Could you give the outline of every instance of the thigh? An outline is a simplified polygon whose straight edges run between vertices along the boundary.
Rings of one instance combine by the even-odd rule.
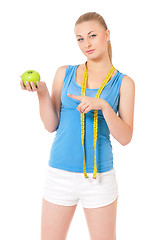
[[[92,240],[116,240],[116,220],[117,206],[118,196],[115,201],[108,205],[102,207],[94,208],[83,208],[87,222],[88,227],[91,239]]]
[[[65,240],[69,229],[70,224],[72,219],[77,205],[71,206],[65,206],[57,204],[52,203],[47,201],[43,198],[42,203],[42,207],[41,226],[41,240],[49,240],[53,239],[58,240]]]

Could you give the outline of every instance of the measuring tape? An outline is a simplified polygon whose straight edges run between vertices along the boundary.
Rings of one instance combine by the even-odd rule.
[[[94,110],[94,164],[93,179],[96,179],[97,168],[96,163],[96,147],[97,135],[98,117],[98,110]],[[84,123],[85,114],[83,111],[80,116],[81,116],[81,139],[83,147],[84,153],[84,158],[83,163],[84,161],[83,168],[84,175],[86,179],[89,178],[86,172],[85,161],[85,157],[84,140],[84,134],[85,130]],[[96,98],[99,98],[102,91],[112,75],[115,69],[113,65],[112,66],[110,70],[107,75],[102,84],[98,90],[96,96]],[[82,85],[81,92],[81,96],[85,96],[85,92],[87,79],[88,75],[87,66],[87,60],[85,63],[85,70]]]

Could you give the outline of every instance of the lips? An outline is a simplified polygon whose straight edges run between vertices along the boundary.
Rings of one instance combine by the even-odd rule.
[[[90,54],[91,53],[93,53],[95,49],[91,49],[93,50],[85,51]]]

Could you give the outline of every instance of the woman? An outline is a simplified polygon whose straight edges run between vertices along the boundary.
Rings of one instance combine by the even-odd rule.
[[[53,132],[57,130],[55,139],[52,145],[44,189],[42,210],[41,231],[41,240],[53,239],[58,240],[66,238],[78,201],[80,200],[84,210],[91,239],[102,240],[116,240],[116,221],[118,190],[113,163],[113,158],[112,147],[110,139],[110,133],[120,143],[124,146],[132,140],[133,126],[134,103],[135,89],[135,84],[132,79],[115,68],[112,64],[112,56],[110,40],[110,33],[102,16],[95,12],[89,12],[80,16],[75,25],[75,35],[81,50],[87,59],[85,63],[77,65],[68,65],[62,66],[57,69],[53,83],[51,97],[47,88],[45,82],[38,82],[36,88],[34,84],[27,84],[26,88],[21,81],[21,88],[30,91],[37,91],[40,108],[40,115],[45,127],[49,132]]]

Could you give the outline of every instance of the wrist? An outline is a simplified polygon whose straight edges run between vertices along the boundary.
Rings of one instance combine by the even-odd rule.
[[[106,101],[103,99],[101,99],[101,110],[103,111],[107,108],[108,104],[107,101]]]
[[[47,87],[43,88],[45,89],[39,90],[37,92],[38,97],[42,97],[47,95],[48,93],[49,95],[48,88]]]

